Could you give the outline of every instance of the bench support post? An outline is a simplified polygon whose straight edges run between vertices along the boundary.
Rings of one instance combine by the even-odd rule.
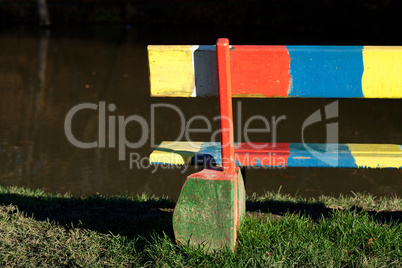
[[[237,230],[245,215],[245,189],[241,169],[235,166],[232,101],[230,69],[230,58],[229,43],[228,39],[218,39],[216,47],[217,55],[218,82],[219,88],[219,98],[221,122],[221,135],[222,169],[205,169],[189,176],[184,184],[173,214],[173,227],[176,240],[180,243],[187,243],[191,246],[205,245],[208,251],[225,247],[235,250],[237,235]]]
[[[235,168],[234,149],[234,139],[233,122],[232,99],[231,86],[230,61],[229,40],[225,38],[222,38],[217,41],[216,45],[218,76],[219,98],[221,122],[221,132],[222,160],[223,172],[234,172]]]

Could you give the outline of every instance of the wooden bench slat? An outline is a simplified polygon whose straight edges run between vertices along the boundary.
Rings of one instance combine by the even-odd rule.
[[[231,61],[232,93],[234,97],[290,97],[323,98],[402,98],[402,47],[344,46],[231,46]],[[151,95],[163,97],[183,97],[218,96],[216,57],[216,46],[189,46],[148,46],[150,73]]]
[[[235,143],[235,154],[236,164],[241,166],[312,167],[364,168],[402,168],[402,145],[376,144],[319,144],[309,143],[305,144],[297,143]],[[151,164],[171,164],[175,165],[192,164],[206,160],[211,161],[218,166],[222,164],[220,143],[212,142],[169,142],[165,141],[160,144],[158,148],[153,151],[150,157]]]

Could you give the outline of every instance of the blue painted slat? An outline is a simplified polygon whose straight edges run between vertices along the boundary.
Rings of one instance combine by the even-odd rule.
[[[327,46],[287,46],[288,51],[291,59],[290,68],[291,81],[290,86],[289,97],[313,97],[346,98],[364,97],[362,89],[361,81],[364,69],[363,65],[362,46],[339,46],[335,47]]]

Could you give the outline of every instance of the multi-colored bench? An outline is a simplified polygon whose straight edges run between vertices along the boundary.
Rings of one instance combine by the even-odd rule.
[[[197,159],[212,158],[218,168],[207,168],[188,177],[184,185],[176,206],[173,217],[173,224],[176,240],[194,245],[206,243],[210,249],[226,246],[234,249],[236,242],[236,233],[245,213],[245,189],[239,166],[329,167],[340,168],[402,168],[402,146],[390,144],[353,144],[235,143],[233,134],[232,97],[247,97],[270,98],[278,97],[297,98],[402,98],[402,47],[340,46],[229,46],[228,39],[218,39],[216,46],[148,46],[151,88],[151,95],[165,97],[188,97],[219,96],[221,120],[221,143],[213,142],[163,142],[151,153],[150,160],[152,164],[171,164],[178,165],[195,163]],[[331,117],[331,107],[329,107],[327,116]]]

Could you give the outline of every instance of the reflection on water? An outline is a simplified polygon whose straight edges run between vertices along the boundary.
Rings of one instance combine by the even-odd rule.
[[[0,184],[5,185],[17,185],[43,189],[52,192],[71,192],[75,194],[103,193],[108,194],[125,192],[132,193],[145,192],[177,198],[185,177],[198,169],[191,167],[186,170],[182,167],[159,168],[153,174],[153,168],[130,167],[130,160],[118,161],[118,148],[107,148],[79,149],[69,143],[64,133],[64,119],[69,110],[77,104],[86,103],[98,104],[103,101],[107,104],[115,104],[116,111],[107,111],[107,116],[114,117],[118,121],[117,116],[139,115],[150,123],[151,103],[171,103],[184,112],[187,119],[201,113],[213,122],[212,131],[218,130],[219,124],[212,119],[219,113],[217,98],[187,99],[149,98],[148,66],[146,44],[174,43],[164,33],[158,34],[118,28],[101,33],[91,30],[74,34],[54,31],[35,32],[26,29],[0,32],[0,42],[2,46],[0,53]],[[295,168],[291,169],[269,169],[265,170],[249,169],[247,173],[247,193],[261,193],[265,190],[278,190],[282,185],[282,192],[312,196],[366,191],[378,195],[393,193],[401,195],[402,191],[401,170],[370,170]],[[394,143],[402,145],[401,100],[340,100],[340,142]],[[234,103],[235,118],[239,115],[245,122],[251,115],[260,114],[266,117],[286,115],[286,119],[278,125],[278,142],[301,142],[300,129],[304,119],[310,114],[330,101],[321,99],[303,100],[286,100],[236,99]],[[79,140],[87,142],[97,141],[100,124],[98,111],[87,110],[78,112],[73,121],[72,131]],[[155,117],[155,143],[177,138],[180,122],[176,112],[168,109],[157,109]],[[209,40],[212,44],[217,36],[204,33],[193,37],[176,35],[177,45]],[[324,126],[317,124],[306,133],[308,142],[324,142],[325,136]],[[138,141],[141,136],[141,126],[134,122],[128,125],[126,131],[127,141]],[[126,156],[133,152],[141,157],[147,157],[153,148],[149,138],[140,149],[127,149]],[[270,141],[272,137],[259,133],[250,135],[254,141]],[[198,141],[209,140],[210,133],[193,134],[189,137]],[[205,126],[194,123],[193,128]],[[147,162],[143,160],[142,165],[148,166]],[[247,40],[240,40],[244,45]]]

